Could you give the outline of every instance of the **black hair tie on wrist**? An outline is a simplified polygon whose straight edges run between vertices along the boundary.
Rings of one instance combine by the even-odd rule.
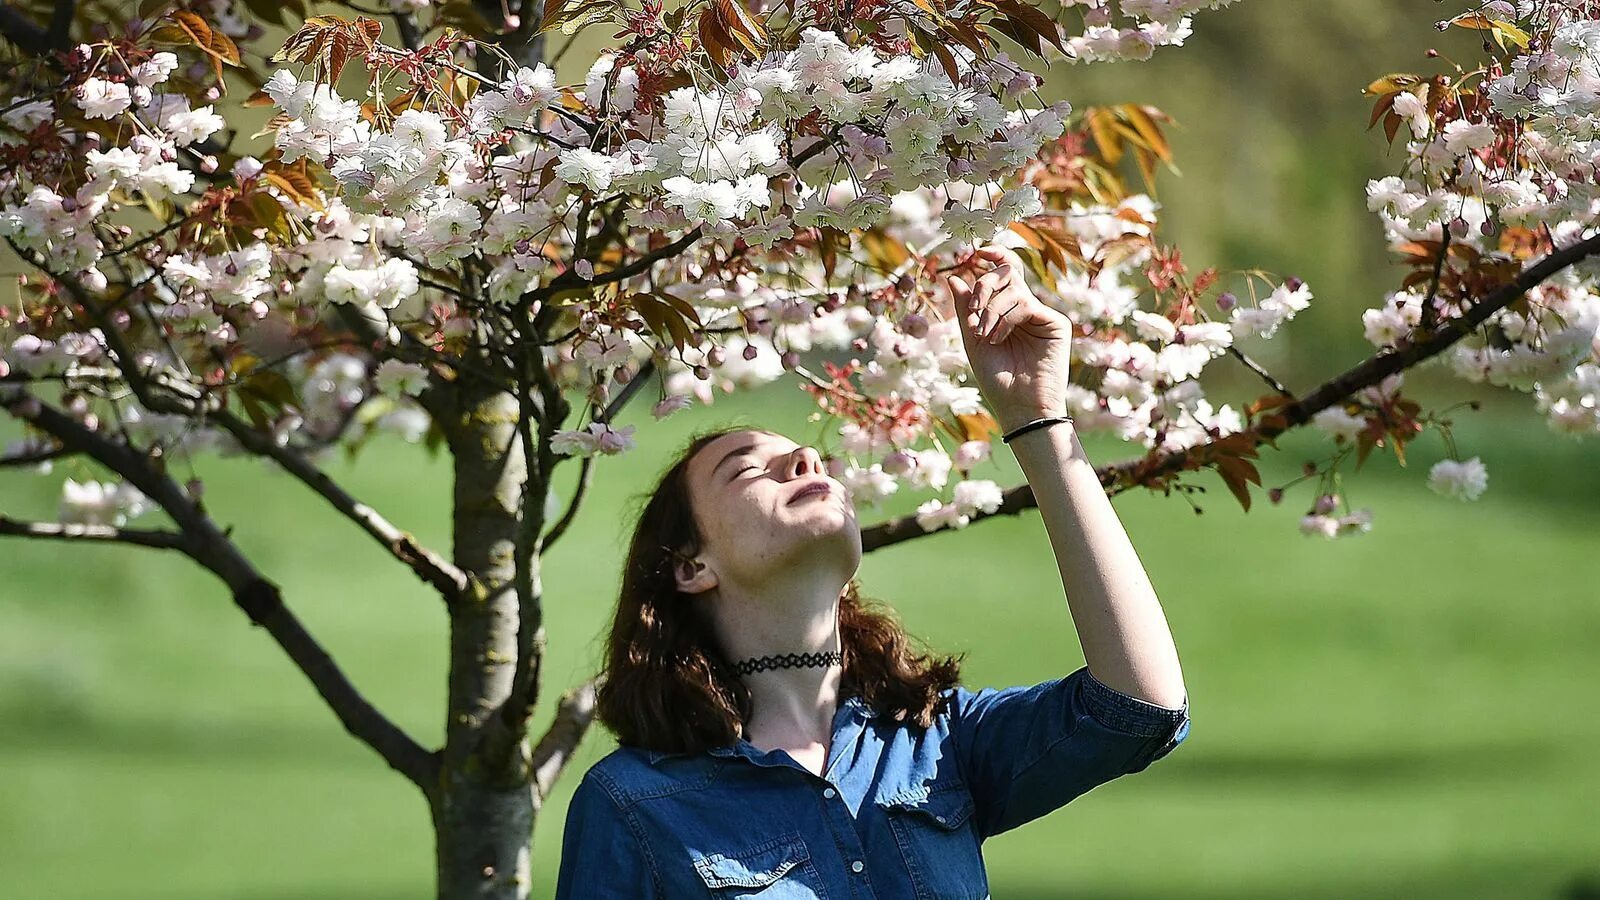
[[[1002,436],[1002,442],[1008,444],[1015,438],[1030,431],[1063,422],[1073,422],[1071,415],[1062,415],[1039,418],[1020,426],[1008,433]]]

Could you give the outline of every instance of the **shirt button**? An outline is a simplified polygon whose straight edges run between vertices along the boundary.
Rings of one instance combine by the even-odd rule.
[[[830,799],[836,796],[836,792],[831,786],[823,791],[823,796]]]
[[[945,817],[941,815],[936,815],[935,820],[941,823],[945,822]]]
[[[864,868],[864,863],[858,859],[851,864],[851,868],[853,872],[860,873]]]

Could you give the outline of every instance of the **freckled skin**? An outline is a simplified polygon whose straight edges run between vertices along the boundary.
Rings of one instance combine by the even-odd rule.
[[[688,472],[695,513],[705,539],[700,557],[712,567],[720,583],[752,588],[772,582],[788,580],[805,568],[843,583],[856,572],[861,558],[860,529],[846,490],[838,481],[827,476],[818,453],[782,435],[752,429],[723,436],[704,447],[690,460]],[[804,497],[787,503],[801,482],[824,478],[830,485],[829,494]],[[752,449],[717,467],[730,451],[751,444]]]

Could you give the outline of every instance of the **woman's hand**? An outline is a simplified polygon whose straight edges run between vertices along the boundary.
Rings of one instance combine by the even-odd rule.
[[[1005,432],[1039,417],[1068,414],[1065,389],[1069,372],[1072,323],[1065,315],[1041,302],[1026,285],[1022,260],[1008,248],[991,245],[975,251],[974,264],[990,264],[970,286],[957,274],[947,278],[970,364],[983,397]]]

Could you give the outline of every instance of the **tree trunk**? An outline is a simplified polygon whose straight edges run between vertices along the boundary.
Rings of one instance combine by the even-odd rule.
[[[466,382],[453,387],[452,419],[443,423],[454,464],[453,521],[453,561],[470,576],[469,588],[451,610],[448,719],[439,779],[430,796],[436,841],[439,900],[485,899],[522,900],[530,893],[532,827],[537,810],[527,740],[500,743],[489,738],[499,725],[500,709],[510,695],[517,663],[518,601],[514,585],[514,549],[527,473],[517,432],[518,406],[515,396]]]

